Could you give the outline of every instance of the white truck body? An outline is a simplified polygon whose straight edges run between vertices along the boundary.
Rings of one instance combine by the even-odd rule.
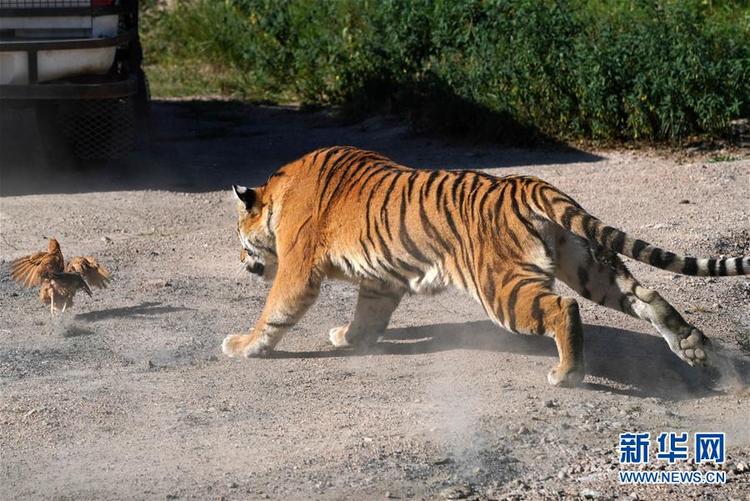
[[[118,15],[94,16],[68,16],[28,17],[15,16],[0,16],[0,33],[10,34],[14,40],[22,41],[45,40],[92,39],[117,36],[118,28]],[[43,82],[81,75],[98,75],[105,74],[113,64],[116,48],[115,46],[84,49],[71,49],[39,50],[38,55],[37,82]],[[29,72],[27,51],[0,52],[0,84],[29,84]],[[53,0],[33,2],[34,8],[59,6],[60,2]],[[0,9],[18,5],[18,1],[0,0]],[[67,2],[73,7],[89,7],[90,1]]]

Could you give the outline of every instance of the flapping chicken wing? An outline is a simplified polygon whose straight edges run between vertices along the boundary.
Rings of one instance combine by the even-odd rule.
[[[92,256],[80,256],[71,258],[65,267],[65,271],[79,273],[90,286],[101,288],[106,288],[112,274],[102,265],[97,262]]]
[[[62,253],[58,241],[50,237],[47,251],[38,252],[34,254],[20,258],[12,262],[10,267],[11,277],[18,283],[26,287],[38,286],[43,280],[47,274],[55,273],[64,271],[64,262]]]

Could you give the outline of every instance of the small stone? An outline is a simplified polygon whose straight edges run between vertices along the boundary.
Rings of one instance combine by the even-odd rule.
[[[240,485],[236,482],[232,482],[229,484],[229,488],[234,489],[238,488],[239,486]]]
[[[679,201],[679,204],[690,204],[690,201],[687,199],[683,199]]]
[[[743,462],[737,462],[735,466],[732,471],[736,474],[740,474],[747,473],[750,469],[750,465],[747,464],[749,463]]]
[[[583,498],[590,499],[595,499],[600,497],[600,493],[599,492],[592,489],[583,489],[580,493],[580,494]]]
[[[101,237],[101,241],[105,243],[105,244],[109,244],[112,243],[112,239],[106,236],[102,236],[104,237]]]
[[[558,406],[558,404],[553,400],[545,400],[543,405],[547,408],[553,408]]]

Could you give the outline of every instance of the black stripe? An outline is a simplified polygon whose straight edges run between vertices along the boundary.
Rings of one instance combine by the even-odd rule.
[[[413,189],[415,182],[416,179],[419,173],[419,171],[415,170],[409,176],[407,180],[407,188],[408,186],[407,195],[407,196],[410,202],[411,201]]]
[[[421,223],[424,225],[427,235],[432,239],[436,240],[442,249],[443,252],[447,252],[452,247],[443,237],[436,227],[432,223],[427,215],[424,202],[422,200],[425,186],[423,186],[420,192],[419,214]]]
[[[335,154],[340,152],[345,149],[338,147],[331,147],[326,153],[321,163],[320,170],[318,173],[318,182],[319,184],[326,170],[333,166],[330,162],[331,157]]]
[[[459,266],[458,255],[454,254],[449,256],[449,257],[453,258],[455,268],[457,273],[460,280],[459,288],[464,290],[468,290],[468,283],[465,276],[464,276],[462,267]]]
[[[533,333],[538,335],[542,335],[545,333],[544,324],[544,316],[543,311],[540,305],[541,299],[545,296],[542,294],[538,294],[534,299],[531,306],[531,314],[532,318],[536,320],[536,325],[535,329]]]
[[[490,194],[494,192],[494,185],[489,185],[486,189],[479,202],[479,217],[484,219],[484,211],[486,204],[488,198],[489,198]]]
[[[526,263],[521,265],[521,268],[525,271],[532,273],[543,275],[548,275],[548,273],[540,267],[534,264],[530,263]]]
[[[402,244],[407,252],[419,261],[426,264],[432,264],[432,261],[424,255],[412,239],[410,238],[408,230],[406,226],[406,194],[405,191],[402,195],[400,213],[400,232],[399,236]]]
[[[323,177],[319,175],[319,181],[322,186],[322,193],[325,193],[333,177],[338,173],[344,173],[357,159],[360,155],[361,152],[357,150],[349,150],[351,151],[346,151],[340,156],[331,162],[331,166],[329,167],[324,179],[321,183],[320,178]]]
[[[516,257],[519,253],[523,251],[524,247],[521,243],[516,234],[508,225],[504,230],[504,231],[511,239],[519,252],[512,252]],[[512,249],[507,249],[510,250]]]
[[[454,178],[453,183],[451,190],[451,196],[453,203],[454,207],[458,207],[460,201],[457,196],[459,188],[463,182],[464,178],[466,174],[463,170],[458,176]]]
[[[421,278],[426,274],[424,270],[409,263],[400,258],[395,258],[396,264],[407,271],[416,275]]]
[[[565,210],[561,218],[560,223],[566,229],[570,230],[572,226],[571,222],[573,217],[580,212],[576,208],[569,206]]]
[[[441,171],[437,170],[435,170],[430,173],[426,182],[423,186],[424,186],[424,191],[428,193],[432,185],[437,178],[441,173]]]
[[[718,273],[719,276],[726,276],[726,259],[720,259],[718,263],[719,266]]]
[[[609,226],[604,226],[604,227],[601,232],[601,235],[598,241],[602,246],[607,247],[608,245],[608,240],[611,234],[618,230],[614,228]]]
[[[520,289],[529,284],[538,283],[540,279],[534,278],[525,278],[518,281],[513,287],[508,296],[508,302],[509,326],[508,326],[511,331],[516,331],[516,319],[515,308],[519,292],[520,294]]]
[[[495,287],[494,278],[485,267],[479,272],[484,271],[485,276],[483,280],[481,280],[484,286],[482,292],[479,296],[485,310],[490,316],[494,311],[494,306]]]
[[[710,260],[709,258],[707,264],[709,273],[712,277],[716,275],[716,259],[711,258]]]
[[[696,258],[692,257],[685,257],[684,259],[682,273],[688,275],[697,275],[698,271],[698,262]]]
[[[500,216],[504,215],[502,208],[504,207],[505,199],[509,187],[513,185],[513,183],[506,180],[505,181],[500,188],[499,193],[495,196],[497,197],[495,202],[494,209],[490,216],[491,216],[492,224],[496,226],[500,226]]]
[[[474,211],[476,207],[475,203],[478,195],[479,190],[478,189],[478,185],[481,178],[477,175],[473,176],[471,185],[469,187],[468,199],[469,205],[471,211],[470,211],[469,215],[473,215]]]
[[[363,167],[367,163],[367,159],[361,159],[353,158],[344,166],[339,168],[343,170],[336,185],[333,189],[326,203],[326,207],[328,207],[333,199],[334,199],[340,188],[342,183],[350,179],[349,172],[352,166],[357,166],[358,169]],[[325,195],[328,190],[328,183],[323,188],[319,198],[318,211],[321,210],[323,202],[325,199]]]
[[[382,220],[386,230],[389,239],[393,239],[390,224],[390,219],[388,213],[388,205],[393,191],[393,187],[400,177],[398,173],[394,173],[393,179],[386,190],[384,200],[381,206],[380,213],[381,220]],[[390,173],[384,176],[386,179]]]
[[[588,240],[592,242],[596,242],[596,219],[588,213],[583,213],[582,218],[583,218],[582,222],[583,228]]]
[[[362,181],[359,187],[358,196],[360,196],[364,190],[369,181],[376,175],[381,173],[384,171],[389,173],[393,171],[387,164],[372,170]]]
[[[315,165],[317,161],[318,156],[324,152],[329,151],[333,148],[331,147],[327,148],[321,148],[312,153],[312,157],[309,161],[310,166],[311,165]],[[320,171],[319,174],[320,176]]]
[[[737,275],[743,275],[745,272],[744,273],[743,260],[745,258],[735,258],[735,262],[736,272]]]
[[[668,251],[664,252],[659,248],[655,248],[652,252],[650,258],[650,264],[658,268],[664,269],[668,268],[671,263],[675,260],[676,256],[674,253]]]
[[[352,274],[354,274],[354,268],[350,261],[345,257],[343,256],[340,258],[343,260],[347,273]]]
[[[359,181],[366,176],[370,177],[370,175],[383,170],[387,170],[387,164],[382,162],[377,162],[373,163],[369,163],[364,169],[360,169],[352,179],[348,190],[352,190],[355,186],[359,186]]]
[[[444,185],[447,180],[450,176],[450,173],[445,173],[438,184],[437,188],[436,197],[436,206],[439,211],[442,206],[441,200],[443,192]]]
[[[534,226],[533,223],[521,215],[518,204],[512,204],[511,207],[515,215],[518,219],[526,228],[529,233],[541,243],[544,249],[546,257],[550,257],[551,250],[546,242]],[[520,194],[521,199],[524,206],[528,207],[525,190],[521,189]]]
[[[613,239],[610,249],[619,254],[623,254],[626,238],[626,234],[619,230],[614,230],[617,232],[615,238]]]
[[[639,259],[640,254],[648,245],[649,244],[639,239],[636,239],[633,245],[631,253],[632,253],[632,257],[636,259]]]

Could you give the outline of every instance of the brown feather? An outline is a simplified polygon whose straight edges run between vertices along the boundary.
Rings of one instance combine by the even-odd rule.
[[[44,277],[52,273],[62,272],[64,268],[64,260],[59,245],[55,239],[50,239],[47,252],[38,252],[31,255],[20,258],[12,262],[10,269],[13,280],[25,287],[30,287],[40,285]]]
[[[111,274],[104,266],[100,264],[91,256],[78,256],[71,259],[66,266],[64,271],[69,272],[79,273],[89,285],[99,288],[106,288],[111,276]]]

